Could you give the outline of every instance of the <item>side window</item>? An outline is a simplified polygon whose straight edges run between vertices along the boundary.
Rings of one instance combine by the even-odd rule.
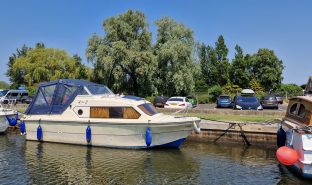
[[[109,107],[109,118],[123,118],[123,112],[122,107]]]
[[[123,118],[126,119],[137,119],[141,116],[140,113],[137,112],[134,108],[130,107],[127,107],[123,108]]]
[[[90,107],[90,118],[109,118],[109,109],[106,107]]]
[[[298,116],[303,118],[305,116],[306,112],[305,106],[302,104],[301,103],[298,111]]]
[[[296,115],[296,111],[298,103],[296,103],[292,105],[289,111],[290,114],[295,115]]]
[[[90,110],[90,118],[112,118],[129,119],[137,119],[141,116],[136,110],[131,107],[91,107]]]

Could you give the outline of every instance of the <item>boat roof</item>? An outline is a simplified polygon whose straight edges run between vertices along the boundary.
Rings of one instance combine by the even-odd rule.
[[[297,96],[289,98],[289,100],[300,99],[307,101],[312,103],[312,95],[309,95],[305,96]]]
[[[74,79],[61,79],[49,82],[45,82],[40,84],[31,104],[30,104],[24,114],[60,114],[64,112],[69,105],[70,105],[77,95],[103,95],[107,94],[109,95],[113,94],[111,90],[104,85],[98,84],[84,80]]]

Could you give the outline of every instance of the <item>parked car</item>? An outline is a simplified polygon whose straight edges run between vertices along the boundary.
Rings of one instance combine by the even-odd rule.
[[[169,98],[165,104],[164,108],[182,109],[189,107],[189,108],[193,106],[192,105],[188,100],[186,97],[172,97],[170,98]]]
[[[248,95],[249,96],[238,95],[234,97],[233,109],[242,110],[263,110],[263,108],[260,103],[258,99],[254,96]]]
[[[233,107],[233,105],[232,98],[230,96],[224,95],[220,95],[217,99],[217,108],[228,108]]]
[[[274,94],[274,95],[276,98],[279,104],[283,104],[283,97],[282,96],[278,94]]]
[[[163,108],[165,104],[168,99],[166,96],[157,96],[154,100],[154,105],[155,107],[159,107]]]
[[[32,96],[28,96],[26,99],[25,98],[23,103],[30,104],[32,101],[33,97]]]
[[[193,96],[188,96],[186,97],[188,101],[192,104],[192,107],[196,107],[197,105],[197,99]]]
[[[270,95],[268,96],[264,96],[261,100],[260,102],[263,108],[271,108],[278,109],[279,102],[278,101],[276,97],[277,96]]]
[[[23,102],[27,99],[28,95],[28,91],[26,90],[6,90],[8,91],[4,91],[3,94],[5,93],[5,95],[1,96],[0,99],[0,103],[8,104],[9,103],[14,103]]]

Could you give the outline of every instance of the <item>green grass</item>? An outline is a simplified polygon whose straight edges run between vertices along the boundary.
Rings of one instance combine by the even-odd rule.
[[[249,122],[265,122],[280,118],[280,117],[275,116],[271,116],[253,115],[225,115],[213,114],[195,113],[189,113],[185,115],[187,116],[198,117],[202,119],[212,120],[219,121],[230,121]]]

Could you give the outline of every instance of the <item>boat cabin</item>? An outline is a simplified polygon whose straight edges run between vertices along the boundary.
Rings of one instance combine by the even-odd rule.
[[[49,114],[59,114],[63,113],[66,109],[73,101],[77,95],[115,95],[110,89],[103,85],[98,84],[83,80],[71,79],[62,79],[54,81],[40,84],[31,104],[29,106],[25,112],[26,115]]]
[[[285,119],[300,125],[305,126],[303,125],[308,126],[306,125],[312,126],[312,116],[311,118],[312,110],[312,97],[310,96],[300,96],[296,97],[290,98],[286,114]]]

